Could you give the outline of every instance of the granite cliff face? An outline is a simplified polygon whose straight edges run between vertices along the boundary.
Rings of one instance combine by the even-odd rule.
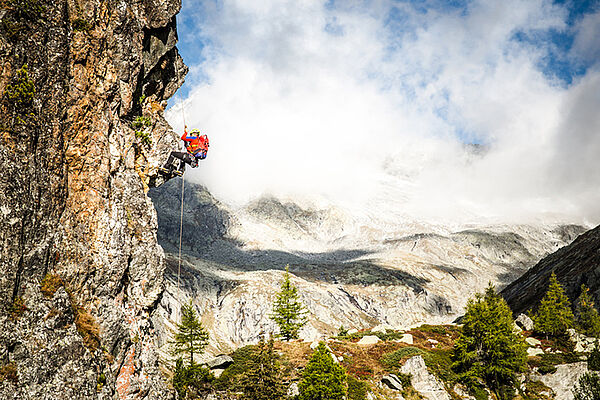
[[[520,313],[538,305],[547,290],[550,275],[554,272],[572,302],[580,295],[581,285],[585,284],[590,289],[590,293],[596,300],[600,299],[600,226],[599,226],[581,235],[571,244],[549,255],[543,259],[518,279],[513,282],[503,290],[502,294],[515,314]]]
[[[178,288],[177,283],[181,179],[177,179],[151,191],[150,195],[156,205],[159,222],[158,239],[167,254],[166,289],[157,314],[156,324],[163,347],[179,317],[178,301],[193,300],[211,334],[209,353],[227,352],[243,344],[256,341],[261,331],[274,332],[276,327],[268,318],[274,294],[278,291],[283,269],[289,264],[293,278],[311,314],[309,323],[300,334],[309,341],[337,332],[340,326],[359,329],[381,325],[404,329],[422,323],[449,323],[460,315],[469,296],[485,288],[490,280],[502,287],[518,277],[541,258],[573,240],[585,228],[577,226],[521,226],[517,225],[473,226],[454,229],[400,222],[394,226],[361,220],[337,207],[309,207],[271,197],[264,197],[240,208],[231,208],[213,198],[205,188],[186,181],[185,192],[181,280]]]
[[[163,293],[164,254],[156,239],[157,219],[152,203],[146,194],[148,188],[163,183],[156,171],[179,140],[162,116],[166,101],[181,84],[187,70],[175,46],[177,39],[175,15],[181,7],[180,0],[101,1],[97,0],[9,0],[2,3],[0,14],[0,95],[0,269],[0,398],[74,399],[79,398],[159,399],[172,397],[158,368],[156,336],[151,318]]]

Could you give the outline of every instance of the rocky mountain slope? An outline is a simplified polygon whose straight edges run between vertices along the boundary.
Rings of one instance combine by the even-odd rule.
[[[519,278],[513,282],[503,290],[502,294],[515,313],[522,313],[540,302],[547,289],[550,275],[556,273],[558,280],[564,287],[569,298],[573,301],[579,296],[581,284],[585,284],[590,289],[590,293],[596,300],[600,299],[600,225],[580,236],[571,244],[549,255],[543,259]]]
[[[187,70],[175,46],[177,39],[175,15],[181,7],[180,0],[101,1],[97,0],[6,0],[0,7],[0,170],[0,352],[0,399],[21,398],[68,399],[85,398],[156,399],[173,397],[159,371],[155,332],[151,318],[163,293],[164,254],[156,239],[157,219],[146,190],[162,181],[156,170],[179,140],[162,116],[166,101],[179,87]]]
[[[359,329],[382,325],[404,330],[419,323],[448,323],[461,314],[468,297],[486,286],[489,280],[502,287],[518,277],[545,255],[567,244],[586,229],[579,226],[546,225],[542,226],[464,226],[457,229],[414,223],[382,224],[375,220],[361,220],[342,208],[332,205],[324,207],[304,206],[270,197],[261,198],[241,208],[231,208],[214,199],[203,187],[186,182],[185,195],[181,274],[178,288],[178,258],[181,179],[177,179],[149,192],[157,209],[159,224],[158,238],[167,253],[167,288],[161,303],[157,325],[164,346],[178,318],[178,302],[193,300],[211,334],[210,353],[228,352],[243,344],[256,341],[261,331],[273,332],[275,327],[268,317],[273,296],[277,292],[284,267],[289,264],[293,278],[311,314],[309,325],[302,330],[302,338],[309,340],[337,332],[340,326]]]

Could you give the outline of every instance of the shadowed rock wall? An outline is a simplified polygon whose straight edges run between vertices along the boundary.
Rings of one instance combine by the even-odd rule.
[[[507,301],[515,315],[532,308],[536,309],[540,301],[548,289],[549,279],[552,272],[556,273],[558,280],[564,287],[573,305],[580,294],[582,283],[590,288],[590,293],[596,300],[600,299],[600,226],[591,230],[582,234],[570,244],[551,254],[543,259],[518,279],[513,282],[502,291],[502,295]]]
[[[177,39],[175,15],[181,7],[180,0],[107,1],[95,0],[6,0],[0,5],[0,170],[0,398],[143,398],[154,399],[172,397],[158,366],[156,339],[151,317],[163,293],[164,254],[156,239],[157,219],[152,203],[146,194],[149,188],[163,182],[157,171],[179,139],[162,117],[166,101],[180,86],[187,71],[175,46]]]

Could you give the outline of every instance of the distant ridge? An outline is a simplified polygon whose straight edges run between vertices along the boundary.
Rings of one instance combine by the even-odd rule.
[[[537,306],[547,289],[549,278],[552,272],[556,273],[559,281],[565,288],[568,295],[572,302],[579,296],[581,283],[587,285],[596,302],[600,299],[600,225],[582,234],[570,244],[545,257],[527,272],[504,289],[502,293],[515,315]]]

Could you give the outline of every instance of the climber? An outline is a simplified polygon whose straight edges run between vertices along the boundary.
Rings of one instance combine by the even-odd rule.
[[[202,160],[206,158],[209,145],[209,141],[207,135],[200,135],[200,132],[197,128],[188,133],[187,130],[187,125],[184,128],[184,133],[180,138],[185,142],[186,152],[180,152],[172,151],[164,167],[159,170],[168,175],[175,175],[182,176],[184,172],[186,163],[195,169],[198,165],[198,160]],[[175,163],[175,159],[179,159],[179,167],[176,168]]]

